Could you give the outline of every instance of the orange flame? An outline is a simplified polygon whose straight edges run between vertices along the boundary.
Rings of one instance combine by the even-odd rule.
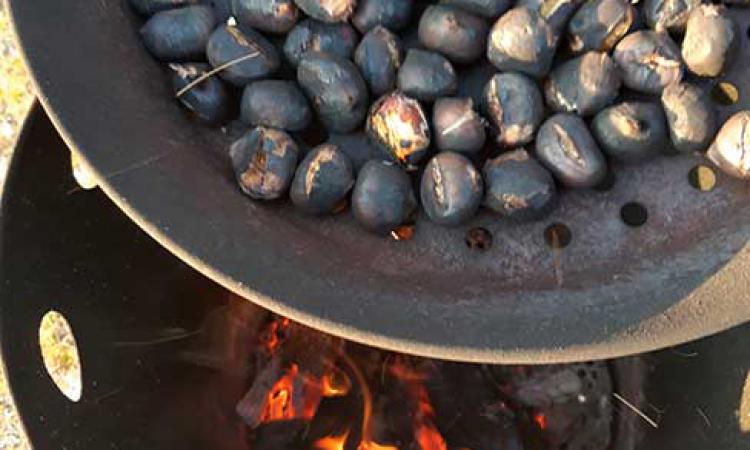
[[[426,374],[415,369],[408,367],[398,359],[391,365],[391,373],[404,383],[408,394],[413,400],[416,405],[416,410],[412,419],[414,430],[414,436],[421,450],[447,450],[447,444],[435,425],[435,420],[436,414],[432,406],[427,389],[424,385],[426,378]]]
[[[267,396],[266,403],[261,419],[263,423],[272,421],[289,420],[295,418],[295,411],[293,397],[294,381],[298,374],[298,367],[293,364],[284,376],[280,378],[269,392]]]
[[[536,423],[541,430],[545,430],[547,427],[547,418],[544,413],[539,412],[541,413],[536,413],[533,417],[533,421]]]
[[[348,430],[341,435],[337,436],[331,436],[320,439],[315,442],[313,446],[314,450],[344,450],[345,445],[349,435],[349,431]]]
[[[290,324],[290,320],[287,318],[278,318],[270,324],[261,338],[261,342],[265,349],[269,354],[273,354],[283,342],[283,340],[281,336],[282,332],[288,328]]]
[[[325,374],[322,378],[321,383],[322,384],[321,389],[323,397],[337,397],[346,396],[351,390],[352,385],[349,377],[343,371],[336,367],[333,367],[330,372]]]

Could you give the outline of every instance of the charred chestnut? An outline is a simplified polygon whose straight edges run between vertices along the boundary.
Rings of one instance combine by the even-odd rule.
[[[381,96],[395,89],[397,73],[400,66],[402,57],[401,44],[399,38],[382,26],[376,26],[366,34],[355,51],[354,60],[367,84],[373,96]]]
[[[329,53],[345,59],[349,59],[357,45],[358,37],[354,29],[347,23],[340,23],[330,24],[308,19],[296,25],[288,34],[283,46],[283,51],[286,58],[295,68],[305,53],[313,51]]]
[[[716,112],[705,91],[695,85],[683,82],[668,85],[664,90],[661,97],[661,102],[666,114],[672,144],[677,151],[684,152],[702,152],[707,149],[715,135],[717,130]]]
[[[668,135],[665,115],[661,107],[657,104],[644,102],[624,102],[603,110],[594,117],[591,127],[592,132],[603,151],[614,160],[627,163],[639,162],[657,155],[664,151],[668,145]]]
[[[744,110],[733,115],[721,128],[717,135],[715,140],[709,149],[707,155],[710,160],[725,173],[733,177],[744,179],[750,179],[750,138],[750,111]]]
[[[366,133],[362,132],[356,132],[347,134],[332,134],[329,136],[328,143],[336,145],[349,159],[356,174],[369,160],[389,160],[390,158],[385,154],[375,145],[370,140]]]
[[[560,34],[565,30],[571,18],[577,11],[584,0],[519,0],[516,4],[517,7],[524,7],[539,13],[542,18],[546,20],[556,33]]]
[[[548,119],[541,127],[536,140],[536,154],[541,163],[549,169],[558,180],[564,185],[571,188],[588,188],[593,187],[600,183],[606,175],[607,169],[606,162],[598,146],[581,118],[572,114],[557,114]]]
[[[433,123],[436,147],[442,151],[453,151],[461,153],[473,153],[483,149],[486,137],[484,121],[475,109],[473,101],[469,98],[441,98],[435,102],[433,109]]]
[[[243,58],[247,59],[232,65],[219,72],[219,76],[235,86],[243,87],[253,80],[266,77],[277,71],[281,62],[276,48],[259,33],[249,27],[227,24],[219,27],[211,34],[206,51],[208,59],[212,66],[218,67]]]
[[[684,31],[691,11],[696,7],[701,4],[701,0],[644,0],[643,5],[643,10],[646,21],[649,27],[659,32],[663,31],[680,33]]]
[[[535,133],[544,118],[545,110],[542,96],[536,84],[529,78],[524,75],[516,73],[495,74],[486,86],[484,91],[483,110],[497,130],[497,143],[504,147],[516,147],[531,142],[534,138]]]
[[[496,19],[503,13],[509,9],[512,3],[510,0],[441,0],[440,4],[448,5],[458,7],[487,19]]]
[[[215,124],[224,121],[229,114],[230,96],[225,86],[218,78],[212,77],[207,78],[183,93],[183,89],[210,70],[210,65],[201,63],[195,63],[179,64],[173,63],[169,65],[173,73],[172,78],[173,89],[178,96],[179,101],[189,110],[199,118],[208,123]]]
[[[394,229],[408,220],[416,208],[417,203],[409,176],[400,168],[390,162],[373,160],[366,163],[360,171],[352,195],[352,211],[354,216],[359,223],[370,231],[380,234],[388,234]]]
[[[556,188],[552,175],[523,149],[518,149],[499,156],[486,162],[483,171],[486,191],[484,201],[485,206],[505,217],[520,220],[533,220],[541,218],[551,210],[556,200]]]
[[[430,141],[430,130],[429,125],[421,106],[418,101],[399,93],[394,93],[382,97],[373,104],[368,117],[366,127],[367,133],[371,140],[382,149],[385,154],[395,161],[408,166],[416,165],[425,157],[429,149]]]
[[[327,53],[307,52],[300,62],[297,71],[297,80],[311,100],[318,117],[329,131],[340,133],[346,133],[351,131],[361,124],[367,114],[368,100],[368,94],[366,85],[355,65],[350,61]]]
[[[420,42],[428,49],[439,52],[451,60],[458,63],[469,63],[481,57],[485,49],[488,26],[484,20],[464,10],[444,5],[432,5],[425,10],[419,22],[418,34]]]
[[[398,73],[397,83],[399,89],[407,95],[423,101],[433,101],[437,98],[454,94],[457,88],[457,79],[455,71],[450,62],[440,54],[416,49],[411,49],[408,53]]]
[[[682,79],[684,70],[679,49],[668,34],[647,30],[642,30],[630,34],[622,39],[615,48],[613,57],[619,67],[623,82],[627,87],[636,91],[652,94],[661,94],[664,87],[671,83],[678,82]]]
[[[583,4],[573,17],[568,26],[568,44],[573,52],[580,53],[591,51],[609,52],[619,40],[628,32],[634,21],[636,14],[635,9],[628,0],[592,0]]]
[[[438,224],[446,226],[456,226],[472,218],[480,206],[483,194],[483,183],[481,175],[469,160],[460,154],[452,152],[442,152],[433,157],[425,167],[421,181],[420,195],[423,208],[430,220]]]
[[[156,58],[165,61],[201,60],[204,56],[208,40],[214,27],[215,19],[213,11],[209,6],[197,5],[177,9],[158,12],[149,19],[140,30],[141,38],[148,51]]]
[[[131,6],[140,14],[146,16],[150,16],[158,12],[182,7],[197,4],[199,0],[130,0]]]
[[[354,174],[352,166],[345,154],[332,144],[323,144],[310,151],[302,161],[297,169],[290,191],[290,197],[295,206],[309,214],[321,215],[333,212],[336,207],[346,196],[354,184]]]
[[[500,71],[519,71],[536,78],[541,78],[547,74],[554,56],[558,41],[557,33],[539,13],[523,7],[516,7],[503,14],[493,26],[488,39],[487,57]]]
[[[245,88],[241,103],[241,116],[244,122],[254,126],[260,125],[292,131],[301,131],[310,124],[312,117],[312,112],[305,96],[295,82],[276,80],[262,80],[251,83]]]
[[[721,5],[702,5],[695,8],[691,13],[688,20],[684,39],[682,45],[682,57],[689,70],[699,76],[715,77],[721,74],[728,65],[738,46],[740,32],[737,24],[733,21],[725,7]]]
[[[566,62],[552,71],[544,86],[546,103],[555,111],[562,112],[576,113],[582,116],[588,116],[594,114],[612,102],[618,96],[621,85],[621,81],[616,65],[606,53],[594,52],[589,52],[581,56]]]
[[[298,7],[309,16],[315,19],[325,22],[342,22],[347,21],[352,14],[356,5],[356,0],[294,0]]]
[[[280,130],[262,127],[256,127],[234,143],[230,149],[230,155],[237,180],[242,191],[253,199],[264,200],[273,200],[282,197],[287,191],[292,181],[297,163],[299,152],[298,147],[288,134]]]
[[[298,16],[298,10],[293,1],[294,0],[230,0],[234,17],[240,24],[249,26],[265,32],[278,34],[289,32],[296,23]]]
[[[413,4],[413,0],[359,0],[357,8],[351,20],[352,24],[363,34],[365,34],[375,27],[379,25],[391,30],[396,31],[401,29],[408,25],[412,12]]]

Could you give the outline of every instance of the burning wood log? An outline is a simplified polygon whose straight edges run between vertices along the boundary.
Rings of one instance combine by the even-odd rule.
[[[275,318],[266,328],[256,352],[257,373],[246,394],[237,406],[237,412],[252,429],[264,423],[297,419],[308,422],[313,418],[323,395],[324,386],[331,384],[335,357],[340,351],[342,344],[340,339],[314,331],[283,318]]]

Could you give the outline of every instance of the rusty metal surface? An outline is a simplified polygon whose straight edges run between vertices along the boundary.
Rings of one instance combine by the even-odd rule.
[[[106,194],[150,235],[206,275],[264,307],[330,333],[404,352],[458,360],[496,362],[564,362],[617,356],[655,349],[714,333],[750,319],[750,249],[746,246],[750,232],[750,186],[720,175],[714,191],[701,193],[688,184],[688,171],[703,160],[700,156],[663,157],[638,167],[616,167],[617,181],[610,191],[565,192],[558,209],[547,220],[530,224],[514,224],[485,213],[467,226],[455,229],[438,228],[421,218],[412,242],[391,242],[367,234],[346,214],[324,219],[309,219],[287,206],[254,204],[240,194],[233,181],[222,134],[190,122],[179,110],[158,67],[139,44],[134,20],[121,4],[83,1],[19,0],[9,4],[42,100],[69,146],[78,150],[94,169]],[[743,31],[741,55],[725,78],[739,87],[740,102],[721,108],[722,119],[750,102],[750,42]],[[480,224],[494,233],[494,246],[486,253],[471,251],[463,244],[466,229]],[[572,230],[573,240],[567,248],[553,252],[542,237],[546,225],[561,221]],[[648,208],[649,220],[642,228],[630,228],[620,220],[620,207],[635,200]],[[736,9],[733,16],[745,26],[750,22],[749,10]]]

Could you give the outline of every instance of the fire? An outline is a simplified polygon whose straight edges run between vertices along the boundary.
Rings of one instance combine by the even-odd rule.
[[[294,381],[298,374],[298,367],[293,364],[283,377],[280,378],[269,392],[267,396],[265,407],[260,421],[264,423],[273,421],[288,420],[295,418],[295,409],[293,400],[294,390]]]
[[[339,397],[348,395],[352,386],[350,378],[341,370],[336,367],[333,367],[330,372],[325,374],[322,378],[321,383],[322,396],[327,398],[332,397]]]
[[[271,323],[265,331],[264,335],[261,338],[261,342],[268,354],[274,354],[278,348],[283,342],[283,334],[290,324],[290,320],[286,318],[279,318]]]
[[[313,446],[314,450],[344,450],[345,446],[347,440],[349,435],[349,431],[348,430],[341,435],[337,436],[331,436],[320,439],[315,442]]]
[[[431,403],[428,392],[424,384],[426,377],[424,373],[408,367],[399,360],[396,360],[391,367],[391,373],[404,383],[407,393],[412,399],[416,406],[416,410],[413,417],[414,436],[421,450],[447,450],[447,444],[435,425],[435,419],[436,415]]]
[[[541,430],[545,430],[547,427],[547,417],[542,413],[537,413],[533,416],[533,420]]]

